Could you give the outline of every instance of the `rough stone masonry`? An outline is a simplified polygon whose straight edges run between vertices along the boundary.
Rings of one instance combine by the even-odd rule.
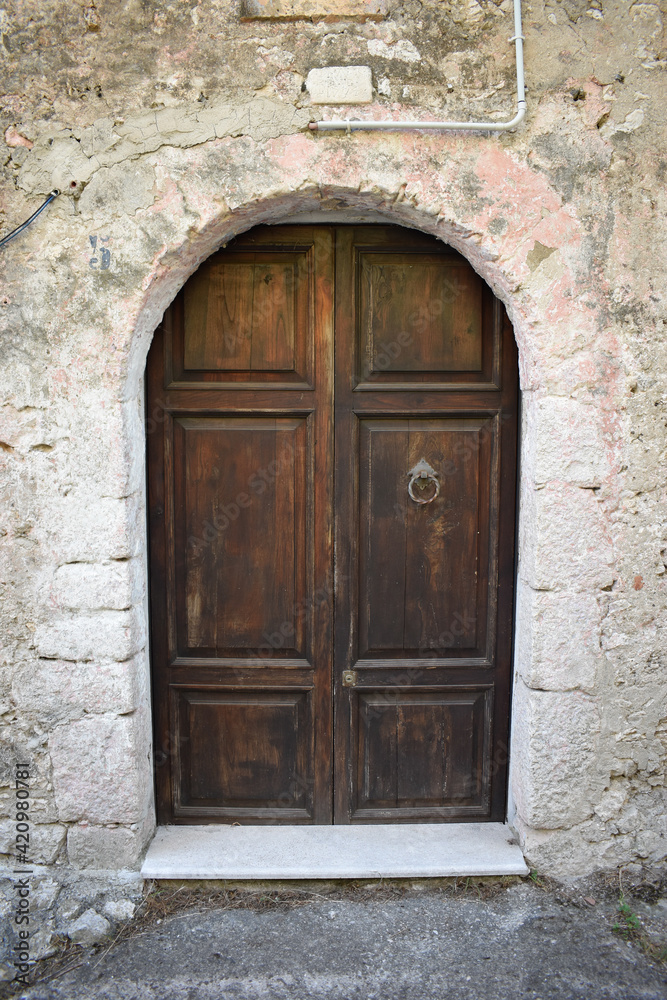
[[[56,873],[78,869],[135,870],[154,828],[146,589],[145,465],[144,364],[152,333],[176,292],[205,257],[242,230],[304,211],[351,209],[434,234],[463,253],[506,305],[517,336],[523,397],[515,686],[512,713],[510,819],[530,863],[557,876],[664,857],[667,739],[666,330],[666,4],[612,0],[532,0],[524,8],[528,118],[514,133],[487,135],[425,132],[316,134],[306,126],[321,117],[512,118],[515,106],[511,0],[387,0],[386,5],[309,3],[306,19],[297,3],[238,7],[236,0],[72,0],[6,0],[0,12],[2,119],[1,235],[23,221],[56,186],[62,193],[28,230],[1,250],[0,576],[2,583],[2,672],[0,676],[0,845],[10,868],[15,847],[14,778],[17,763],[30,765],[32,861]],[[314,105],[305,81],[313,68],[370,67],[372,103],[354,107]]]

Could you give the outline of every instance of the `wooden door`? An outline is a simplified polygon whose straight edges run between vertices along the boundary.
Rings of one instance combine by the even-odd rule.
[[[159,821],[331,823],[332,453],[333,258],[331,233],[301,227],[253,233],[208,259],[186,285],[166,315],[149,355],[147,395],[153,682],[156,725],[156,776]]]
[[[170,307],[148,357],[147,396],[153,683],[156,726],[156,776],[159,822],[340,823],[504,818],[511,648],[517,385],[515,342],[502,307],[462,257],[429,237],[393,227],[297,227],[255,229],[206,261]]]

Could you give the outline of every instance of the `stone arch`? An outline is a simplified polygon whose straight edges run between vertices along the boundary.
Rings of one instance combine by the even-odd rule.
[[[123,420],[122,449],[128,467],[143,468],[145,449],[139,406],[145,361],[152,334],[169,302],[204,258],[243,230],[313,211],[371,210],[387,221],[432,234],[461,252],[506,306],[518,344],[524,405],[522,437],[518,607],[516,634],[517,694],[514,698],[510,816],[532,858],[551,857],[563,841],[577,844],[577,860],[589,856],[577,828],[592,816],[592,803],[605,786],[598,762],[602,718],[595,641],[601,617],[599,591],[611,583],[611,550],[605,519],[593,491],[605,485],[612,493],[614,381],[618,376],[615,343],[605,340],[605,392],[593,391],[602,335],[594,326],[587,303],[602,293],[586,273],[586,235],[544,177],[491,140],[451,146],[433,137],[387,137],[391,158],[379,140],[344,146],[348,139],[323,142],[299,134],[274,139],[259,150],[247,139],[225,140],[184,151],[165,148],[140,162],[158,193],[125,222],[124,239],[148,253],[122,290],[123,308],[108,311],[108,322],[122,355],[114,377],[118,398],[131,407],[132,416]],[[152,830],[151,769],[146,750],[151,738],[146,647],[132,660],[142,694],[131,733],[122,739],[137,765],[108,778],[117,784],[111,799],[128,805],[121,818],[101,817],[115,824],[113,844],[101,825],[97,843],[109,843],[105,856],[109,867],[135,862]],[[146,550],[142,500],[125,521],[129,549],[144,561],[143,579],[132,608],[136,631],[146,634]],[[560,630],[559,667],[549,661],[548,642]],[[574,454],[573,429],[584,427],[584,445]],[[576,659],[578,641],[591,649],[583,667]],[[111,233],[121,238],[121,225],[110,216]],[[75,845],[77,828],[67,836]]]
[[[520,272],[499,263],[499,255],[485,247],[479,233],[467,231],[455,221],[443,216],[438,216],[401,196],[401,189],[391,198],[376,190],[361,193],[343,186],[314,184],[297,192],[275,194],[268,192],[231,212],[222,212],[189,235],[188,241],[168,250],[156,265],[149,279],[150,286],[138,312],[128,368],[129,383],[143,367],[150,342],[145,334],[154,330],[166,307],[201,262],[236,236],[259,225],[279,224],[316,211],[330,217],[332,224],[347,211],[371,216],[375,221],[402,226],[432,235],[460,252],[483,278],[506,307],[515,330],[521,360],[528,350],[521,313],[514,290],[520,283]]]

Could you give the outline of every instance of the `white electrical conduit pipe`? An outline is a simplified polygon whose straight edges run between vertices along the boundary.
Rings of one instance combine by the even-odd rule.
[[[435,130],[439,131],[462,130],[491,132],[508,131],[518,125],[525,117],[527,108],[525,97],[524,70],[521,0],[513,0],[514,16],[514,34],[510,41],[515,41],[517,88],[517,112],[514,118],[505,122],[492,121],[482,122],[471,121],[463,122],[446,121],[384,120],[370,120],[330,121],[311,122],[308,127],[314,131],[345,131],[416,130]]]

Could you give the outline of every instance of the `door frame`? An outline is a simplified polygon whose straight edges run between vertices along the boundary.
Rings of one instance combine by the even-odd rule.
[[[517,424],[515,465],[516,477],[513,542],[514,542],[513,565],[510,652],[510,675],[507,693],[507,733],[511,733],[512,679],[512,669],[516,612],[516,580],[518,560],[518,548],[519,526],[518,509],[516,505],[520,479],[519,461],[520,457],[520,417],[521,395],[520,387],[517,387]],[[327,219],[316,220],[311,217],[297,220],[282,220],[276,224],[282,226],[302,225],[316,226],[321,222],[327,226],[352,225],[358,220],[351,218],[349,213],[326,213]],[[501,760],[494,757],[489,762],[491,768],[496,770],[500,767],[505,773],[503,795],[505,816],[507,816],[510,787],[507,774],[508,768],[509,750],[507,746],[507,755]],[[366,215],[361,224],[379,224],[384,227],[396,224],[385,219],[371,219]],[[429,235],[415,227],[397,227],[395,228],[405,228],[420,235]],[[499,804],[497,792],[494,796],[496,812]],[[154,771],[155,780],[158,778],[157,771]],[[457,822],[466,822],[463,817]],[[485,819],[479,822],[489,822]],[[506,322],[511,326],[508,318]]]

